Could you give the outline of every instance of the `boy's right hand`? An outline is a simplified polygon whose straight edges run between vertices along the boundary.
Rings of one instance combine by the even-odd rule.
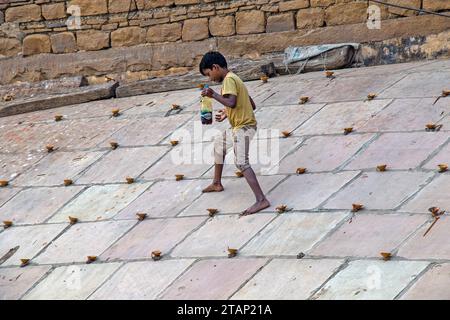
[[[226,114],[225,110],[221,110],[215,115],[215,119],[217,122],[221,122],[223,121],[227,118],[227,114]]]

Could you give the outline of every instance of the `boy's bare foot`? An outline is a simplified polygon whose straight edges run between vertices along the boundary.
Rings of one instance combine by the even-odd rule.
[[[253,205],[252,206],[241,213],[240,216],[244,216],[253,214],[258,212],[266,208],[270,207],[270,205],[269,201],[265,198],[263,200],[259,201],[258,201]]]
[[[210,185],[201,191],[204,193],[215,192],[220,192],[224,190],[223,186],[220,184],[216,184],[214,183]]]

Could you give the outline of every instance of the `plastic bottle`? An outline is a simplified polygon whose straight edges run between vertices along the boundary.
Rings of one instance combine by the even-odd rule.
[[[213,112],[213,102],[211,98],[206,96],[202,96],[200,102],[201,100],[201,121],[203,125],[207,125],[212,124]],[[209,87],[208,85],[204,85],[205,89]]]

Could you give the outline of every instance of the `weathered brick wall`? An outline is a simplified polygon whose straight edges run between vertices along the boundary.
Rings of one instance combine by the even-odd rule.
[[[70,1],[56,0],[0,0],[0,57],[4,58],[20,55],[27,56],[42,53],[53,53],[57,54],[84,51],[102,50],[113,47],[132,46],[145,43],[184,42],[198,41],[213,37],[225,37],[240,35],[278,32],[364,22],[367,18],[367,1],[351,0],[239,0],[235,1],[205,0],[74,0]],[[394,3],[435,11],[450,10],[450,0],[385,0]],[[389,7],[381,7],[382,19],[390,19],[418,14],[417,12]],[[67,26],[67,22],[75,16],[66,13],[71,6],[79,6],[81,15],[79,28],[74,29]]]

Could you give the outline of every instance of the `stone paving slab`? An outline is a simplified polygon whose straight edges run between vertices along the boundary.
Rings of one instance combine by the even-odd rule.
[[[428,263],[421,261],[380,261],[360,260],[351,262],[348,266],[329,281],[312,297],[312,299],[327,300],[341,299],[342,300],[368,300],[393,299],[406,287],[409,282],[413,280],[427,267]]]
[[[433,206],[438,207],[449,212],[450,208],[450,199],[447,194],[445,190],[450,190],[450,176],[448,173],[444,173],[435,178],[434,180],[419,192],[408,202],[400,208],[400,211],[406,212],[425,213],[429,213],[428,209]]]
[[[297,80],[295,87],[287,83],[280,83],[275,90],[275,94],[271,95],[262,102],[265,105],[275,105],[296,104],[301,96],[309,96],[311,103],[328,103],[341,101],[366,100],[368,93],[378,93],[388,88],[405,76],[401,74],[386,74],[382,77],[374,77],[370,75],[362,75],[351,77],[342,77],[338,75],[333,79],[327,79],[324,72],[318,72],[319,76],[315,79],[311,79],[300,81]]]
[[[126,184],[101,186],[93,186],[87,189],[76,198],[65,206],[65,207],[48,221],[54,223],[59,222],[68,222],[68,216],[74,217],[82,221],[95,221],[111,219],[112,218],[147,189],[152,183],[136,183],[130,185]]]
[[[450,143],[447,143],[441,150],[424,165],[423,168],[430,169],[434,169],[434,170],[438,169],[438,165],[441,164],[450,164]]]
[[[137,223],[133,221],[106,221],[102,222],[97,222],[77,224],[73,226],[60,237],[56,240],[52,242],[48,248],[36,258],[36,262],[40,264],[70,263],[81,262],[86,262],[88,256],[98,256],[102,253],[132,227]]]
[[[135,120],[131,121],[125,126],[113,134],[109,140],[116,141],[122,146],[130,146],[153,145],[157,144],[164,138],[177,128],[182,125],[192,117],[191,113],[186,115],[175,115],[168,117],[157,117]],[[109,146],[109,141],[104,144]]]
[[[15,253],[11,257],[1,264],[1,266],[16,266],[21,264],[20,259],[32,259],[65,229],[68,226],[64,224],[53,224],[49,225],[38,225],[18,227],[12,227],[0,233],[0,257],[4,256],[12,249],[19,247]]]
[[[46,123],[29,123],[1,126],[0,135],[1,140],[9,142],[0,145],[0,152],[7,153],[42,152],[47,144],[52,144],[61,149],[79,149],[92,148],[126,124],[128,120],[90,119],[64,120],[57,122],[53,121]]]
[[[259,231],[272,220],[275,216],[268,214],[257,215],[241,217],[228,215],[222,216],[217,216],[207,221],[204,225],[189,236],[180,244],[175,248],[171,254],[174,257],[203,257],[205,256],[226,257],[228,253],[226,249],[230,248],[239,249]],[[210,241],[213,239],[221,239],[218,241]]]
[[[186,180],[174,181],[159,181],[154,184],[126,207],[117,215],[116,219],[136,219],[136,213],[142,212],[147,214],[150,218],[169,217],[175,217],[185,208],[201,195],[201,191],[204,185],[204,181]]]
[[[22,296],[40,279],[52,268],[48,266],[29,266],[31,267],[23,268],[16,267],[14,268],[0,268],[0,300],[18,300]]]
[[[9,187],[7,188],[3,188],[0,193],[0,206],[1,206],[5,203],[21,190],[20,188],[13,188]]]
[[[432,220],[421,228],[403,245],[399,248],[398,256],[407,258],[408,259],[442,259],[448,260],[450,257],[450,249],[448,245],[448,231],[450,227],[450,219],[447,214],[439,219],[426,236],[424,236],[425,232],[431,226]]]
[[[155,146],[156,147],[133,148],[120,148],[113,150],[106,154],[81,175],[81,176],[76,182],[81,184],[98,183],[111,183],[126,182],[126,177],[131,177],[135,179],[160,158],[168,151],[167,147]],[[132,167],[129,163],[133,163]]]
[[[255,203],[255,198],[251,189],[244,178],[235,178],[233,179],[227,179],[222,181],[225,190],[222,192],[207,193],[203,194],[189,206],[183,210],[180,216],[199,215],[208,215],[207,208],[213,208],[217,209],[222,213],[240,213]],[[284,176],[274,176],[265,176],[259,177],[259,182],[263,192],[267,192],[283,179]],[[205,179],[203,187],[205,187],[212,182]],[[230,199],[234,199],[231,202]]]
[[[0,118],[0,124],[3,123],[1,119],[8,119],[8,122],[4,121],[6,123],[16,123],[20,122],[27,123],[37,123],[42,122],[49,123],[54,122],[54,116],[58,114],[63,116],[63,118],[68,120],[101,117],[105,119],[109,118],[113,109],[119,109],[124,112],[135,106],[134,99],[114,99],[101,100],[74,105],[72,105],[44,110],[21,114],[5,118]]]
[[[324,104],[310,104],[300,105],[284,105],[281,107],[267,107],[257,110],[256,114],[258,131],[267,130],[274,130],[279,131],[278,136],[280,137],[282,131],[295,132],[295,129],[324,106]]]
[[[52,186],[63,185],[65,179],[70,179],[75,181],[78,174],[99,159],[105,153],[101,151],[95,151],[87,152],[79,151],[77,152],[55,152],[48,155],[32,167],[25,173],[14,180],[14,185],[25,186]]]
[[[403,300],[450,300],[450,288],[449,284],[450,274],[450,263],[445,264],[437,264],[433,266],[416,282],[409,289],[401,298]]]
[[[394,209],[420,189],[433,175],[433,173],[417,172],[409,172],[388,171],[384,172],[370,172],[364,173],[355,180],[341,190],[323,206],[327,209],[352,209],[352,204],[355,203],[363,204],[365,208],[370,210],[375,209],[385,210],[386,209]]]
[[[179,260],[173,260],[153,262],[139,262],[127,263],[117,272],[92,295],[88,298],[94,300],[153,300],[173,281],[187,268],[195,261],[188,259],[181,259]]]
[[[159,161],[153,165],[146,171],[142,174],[142,178],[147,180],[162,179],[174,179],[176,174],[182,174],[187,178],[197,178],[203,175],[214,163],[213,150],[214,147],[212,142],[209,143],[181,144],[174,147]]]
[[[348,266],[340,272],[323,286],[311,299],[330,300],[338,299],[345,300],[374,300],[387,299],[392,300],[413,280],[427,267],[428,263],[419,261],[380,261],[361,260],[350,262]]]
[[[161,299],[176,300],[189,300],[195,298],[200,300],[227,299],[236,291],[243,282],[251,277],[260,268],[266,263],[266,259],[216,259],[212,260],[204,260],[196,262],[191,268],[171,285],[160,297]]]
[[[428,123],[436,123],[450,112],[450,103],[444,99],[440,99],[436,104],[433,104],[437,98],[408,98],[406,99],[395,99],[391,104],[376,115],[369,121],[365,125],[361,127],[360,131],[366,131],[379,132],[423,130]]]
[[[380,98],[390,98],[413,97],[436,97],[441,95],[442,91],[446,89],[445,84],[450,83],[450,76],[449,72],[435,70],[431,71],[427,71],[411,73],[394,85],[380,94]]]
[[[188,234],[200,226],[206,219],[201,217],[189,217],[187,218],[157,219],[147,220],[140,223],[104,253],[102,255],[102,260],[127,259],[125,260],[150,258],[153,251],[160,250],[164,256],[177,244],[183,240]]]
[[[268,256],[273,255],[291,255],[296,256],[300,253],[305,253],[309,251],[311,247],[324,237],[340,222],[348,215],[342,212],[312,212],[310,213],[288,213],[280,215],[257,235],[243,248],[242,253],[244,255]]]
[[[34,164],[43,158],[45,154],[28,153],[30,154],[0,154],[0,179],[9,180],[9,181],[13,179],[25,171]]]
[[[385,107],[390,104],[392,100],[375,100],[372,101],[339,102],[327,105],[307,121],[298,129],[296,130],[295,135],[309,135],[332,134],[344,134],[344,128],[352,127],[355,132],[357,132],[374,116]],[[358,112],[353,111],[358,110]]]
[[[256,175],[271,175],[278,174],[280,172],[280,161],[289,154],[297,149],[304,139],[292,137],[285,139],[277,139],[254,139],[250,142],[249,161]],[[223,171],[223,177],[236,177],[236,171],[238,171],[234,162],[234,153],[233,148],[230,148],[226,156]],[[203,176],[205,177],[214,178],[214,166]],[[287,173],[293,173],[291,171]]]
[[[448,116],[447,116],[438,122],[438,124],[440,124],[444,126],[440,129],[443,131],[450,131],[450,115]]]
[[[83,190],[83,187],[54,187],[52,188],[36,188],[26,189],[22,191],[6,204],[0,208],[0,220],[2,221],[6,220],[13,221],[14,224],[36,224],[45,222],[50,217],[59,209],[63,207],[66,203]]]
[[[427,221],[427,217],[419,215],[402,215],[390,213],[384,214],[362,214],[357,213],[353,219],[343,224],[310,252],[311,255],[318,256],[353,257],[381,257],[380,252],[393,252],[406,238],[417,230],[422,225]]]
[[[427,134],[416,132],[410,133],[387,133],[382,135],[372,143],[347,166],[346,169],[355,170],[353,169],[375,168],[381,164],[387,164],[388,167],[394,169],[412,169],[418,167],[434,151],[446,142],[449,136],[443,132],[426,132]]]
[[[359,135],[341,136],[318,136],[310,138],[302,143],[302,145],[294,152],[282,160],[280,164],[280,173],[295,173],[298,167],[307,168],[307,172],[333,171],[346,162],[354,154],[374,137],[372,134],[357,134]]]
[[[214,125],[202,125],[199,117],[195,117],[190,120],[186,123],[172,132],[167,138],[161,142],[165,144],[169,144],[171,140],[180,142],[178,143],[195,143],[210,142],[214,140],[214,137],[221,134],[223,130],[230,127],[229,123],[225,121],[221,123],[214,122]]]
[[[358,175],[359,171],[350,171],[333,174],[331,173],[306,174],[290,176],[269,193],[267,196],[271,203],[271,207],[270,207],[264,211],[275,211],[276,207],[280,205],[286,205],[290,208],[297,210],[309,210],[314,209],[336,192],[352,179]]]
[[[23,300],[85,300],[91,294],[121,266],[121,263],[104,263],[102,264],[78,265],[65,266],[57,268],[27,294],[23,298]]]
[[[382,77],[374,77],[371,75],[366,75],[351,77],[340,77],[338,74],[334,80],[326,79],[324,74],[324,79],[316,82],[312,82],[310,87],[305,90],[303,95],[310,96],[312,103],[323,102],[336,102],[340,101],[365,100],[369,93],[377,93],[381,92],[403,77],[401,74],[386,74]]]
[[[252,278],[247,284],[231,297],[231,300],[261,300],[265,299],[274,300],[304,300],[311,296],[315,290],[319,288],[338,268],[343,262],[343,260],[328,259],[324,260],[296,259],[274,259]]]

